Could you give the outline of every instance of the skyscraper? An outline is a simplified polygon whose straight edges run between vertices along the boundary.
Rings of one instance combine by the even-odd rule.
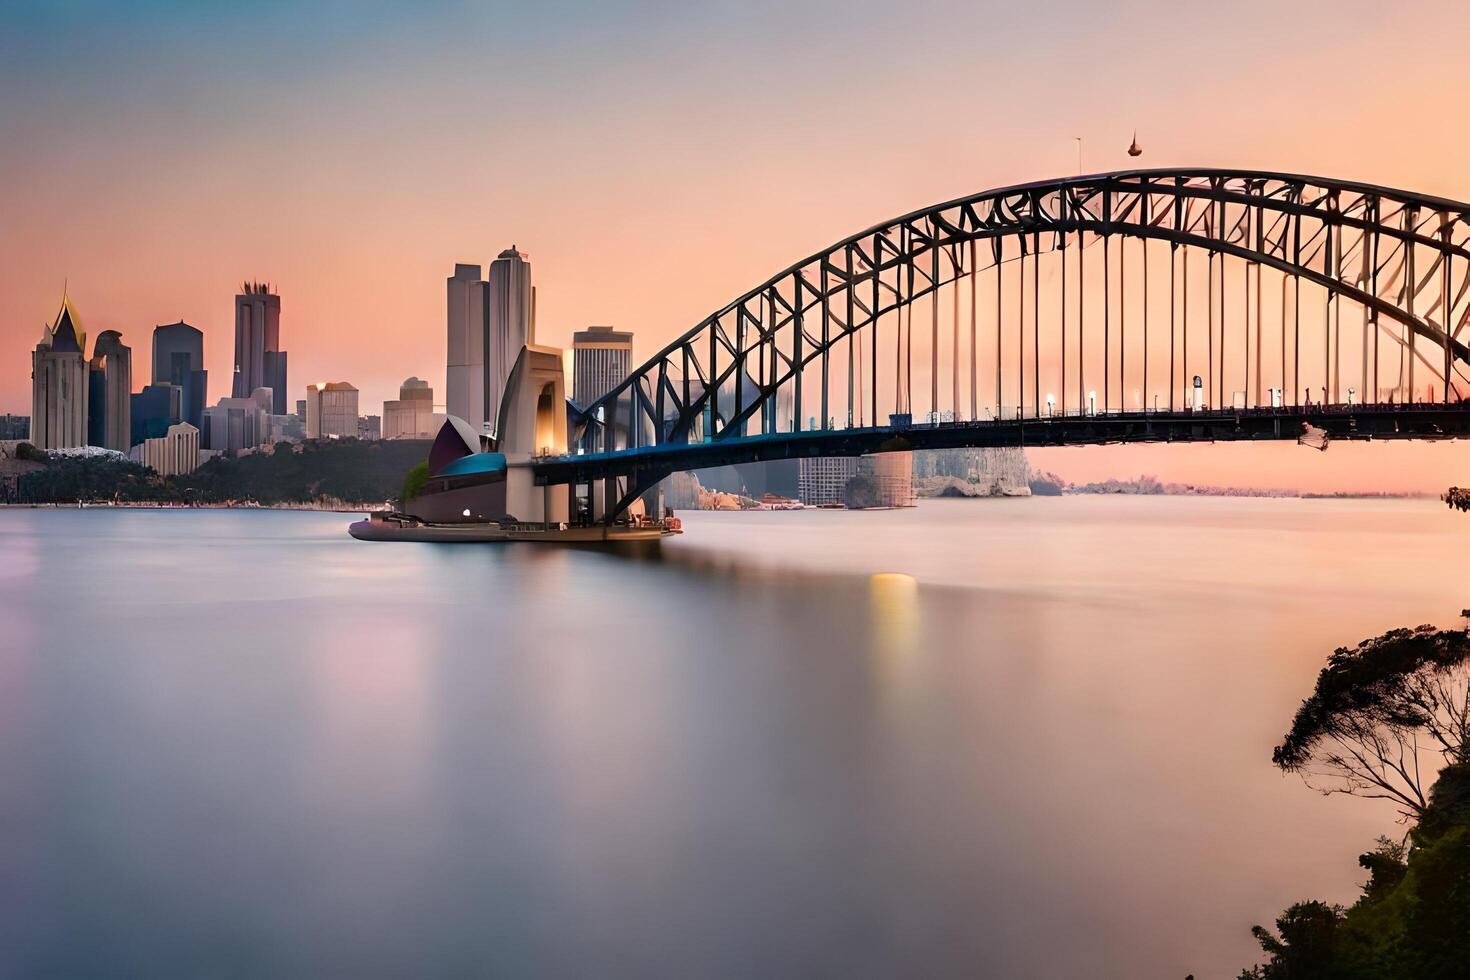
[[[196,428],[201,428],[204,408],[207,404],[207,374],[203,362],[203,333],[199,330],[183,321],[171,324],[157,326],[153,333],[152,384],[174,384],[182,390],[182,419]]]
[[[611,326],[590,326],[585,330],[573,334],[573,397],[583,409],[606,394],[627,377],[631,367],[632,345],[632,332],[615,331]]]
[[[484,420],[493,432],[498,422],[499,408],[509,374],[523,346],[535,342],[535,296],[528,255],[512,247],[499,254],[489,267],[485,292],[486,314]]]
[[[535,295],[528,256],[513,247],[504,251],[489,265],[485,281],[480,281],[480,266],[460,263],[455,265],[455,274],[447,280],[447,319],[446,412],[464,419],[478,432],[492,431],[497,424],[500,402],[508,376],[523,345],[535,342]]]
[[[307,386],[306,411],[306,439],[353,437],[359,436],[358,413],[358,390],[348,382],[315,383]]]
[[[242,292],[235,297],[236,326],[235,337],[235,367],[232,391],[233,398],[248,398],[257,388],[270,388],[273,393],[273,414],[287,414],[287,353],[280,349],[279,329],[280,299],[266,283],[247,282],[242,285]]]
[[[88,444],[126,453],[131,447],[131,351],[121,340],[120,332],[108,330],[97,335],[88,371],[89,384],[88,403]]]
[[[446,411],[465,420],[476,432],[480,431],[486,418],[484,408],[485,352],[485,284],[480,278],[480,265],[457,263],[454,275],[447,280],[447,316]]]
[[[83,354],[86,337],[68,297],[64,296],[56,321],[44,329],[43,336],[33,353],[33,399],[29,442],[42,449],[79,447],[87,444],[88,368]]]

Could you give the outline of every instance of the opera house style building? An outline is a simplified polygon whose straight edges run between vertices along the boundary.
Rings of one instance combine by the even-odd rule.
[[[428,464],[429,475],[418,496],[401,504],[405,512],[421,520],[436,523],[476,522],[558,524],[569,520],[568,487],[536,486],[530,464],[535,457],[567,453],[568,423],[562,351],[540,345],[524,345],[508,377],[494,439],[482,436],[466,420],[451,414],[442,425],[430,449]]]
[[[420,519],[437,523],[501,521],[507,519],[506,500],[507,463],[504,453],[480,451],[480,436],[461,417],[449,416],[431,446],[428,463],[430,476],[417,497],[404,503],[404,509]]]

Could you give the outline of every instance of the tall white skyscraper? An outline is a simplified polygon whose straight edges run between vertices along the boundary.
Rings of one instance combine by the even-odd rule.
[[[513,246],[499,254],[489,267],[486,286],[485,395],[484,420],[493,432],[497,423],[500,404],[510,371],[523,346],[535,342],[535,295],[528,256]]]
[[[617,331],[610,326],[590,326],[585,330],[574,333],[572,346],[574,383],[573,397],[584,409],[610,391],[626,378],[631,368],[633,336],[631,332]]]
[[[446,411],[465,420],[478,433],[486,420],[485,407],[485,284],[481,279],[480,265],[456,263],[454,275],[447,280],[447,318],[448,338],[446,384]]]
[[[535,299],[528,256],[513,247],[502,252],[489,266],[485,280],[481,282],[479,265],[456,263],[454,275],[447,280],[447,316],[446,413],[463,418],[477,432],[491,432],[497,423],[499,408],[508,376],[523,345],[534,343]]]

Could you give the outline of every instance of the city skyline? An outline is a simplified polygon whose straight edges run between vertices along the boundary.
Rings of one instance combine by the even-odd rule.
[[[0,155],[10,234],[0,245],[0,411],[25,412],[29,351],[65,280],[97,331],[115,329],[138,351],[143,330],[181,318],[206,332],[206,368],[218,378],[231,376],[226,300],[244,275],[269,280],[287,297],[287,328],[298,377],[352,377],[369,406],[391,400],[409,370],[443,392],[443,276],[454,261],[489,257],[511,240],[537,261],[539,340],[562,346],[587,322],[633,327],[644,356],[762,277],[857,228],[928,203],[1023,179],[1076,172],[1078,135],[1086,171],[1123,167],[1134,126],[1146,151],[1139,164],[1235,163],[1351,177],[1466,199],[1470,184],[1454,167],[1464,139],[1438,122],[1454,104],[1450,95],[1404,87],[1419,55],[1384,11],[1367,4],[1312,4],[1266,39],[1249,30],[1250,10],[1223,21],[1202,10],[1176,9],[1159,25],[1148,3],[1106,13],[1073,7],[1058,43],[1093,53],[1087,66],[1060,63],[1029,90],[955,107],[901,98],[913,120],[902,141],[872,135],[871,118],[899,104],[902,69],[866,72],[861,57],[889,44],[922,43],[930,59],[923,76],[986,92],[1024,72],[1040,41],[976,63],[960,38],[1026,25],[1027,13],[946,5],[905,14],[857,4],[840,25],[808,8],[780,21],[773,9],[661,12],[658,36],[643,37],[646,8],[588,9],[578,18],[532,10],[492,17],[465,9],[429,8],[411,20],[365,17],[320,60],[309,54],[339,23],[322,11],[242,15],[145,8],[124,19],[82,7],[18,15],[0,78],[19,96],[0,110],[14,141]],[[1433,489],[1463,470],[1444,447],[1337,447],[1320,459],[1278,447],[1220,447],[1212,455],[1149,448],[1139,463],[1070,450],[1040,465],[1085,476],[1140,469],[1187,481]],[[470,68],[433,69],[444,49],[487,42],[525,99],[486,110],[482,127],[435,107]],[[276,71],[233,64],[222,82],[205,77],[220,37],[250,21],[266,35]],[[33,76],[36,37],[61,33],[93,57],[86,72],[42,88]],[[1197,74],[1179,41],[1204,29],[1251,46],[1256,58]],[[861,94],[819,130],[789,97],[821,81]],[[658,45],[688,77],[685,89],[653,99],[640,59]],[[1334,103],[1306,114],[1313,66],[1353,64]],[[1424,149],[1408,155],[1378,133],[1389,106]],[[727,52],[752,39],[769,43],[754,81]],[[229,128],[198,106],[186,80],[238,114]],[[1252,67],[1291,52],[1304,68],[1267,80]],[[1452,31],[1470,18],[1449,3],[1425,7],[1441,30]],[[516,40],[557,38],[540,62],[514,54]],[[277,128],[291,166],[250,137]],[[418,351],[411,363],[385,365],[378,344]],[[147,62],[182,44],[194,47],[165,71]],[[68,235],[57,214],[90,221],[87,236]],[[1150,89],[1147,79],[1168,70],[1180,79],[1169,91]],[[125,140],[103,111],[122,113],[136,128]],[[98,141],[110,141],[118,166],[95,163]],[[818,37],[827,41],[809,59],[785,57]],[[1129,39],[1150,38],[1145,66]],[[249,94],[219,101],[226,81]],[[570,165],[595,149],[600,166]],[[405,71],[421,80],[394,90]],[[111,45],[117,31],[136,44]]]
[[[913,976],[1448,980],[1470,963],[1470,548],[1470,151],[1454,40],[1470,32],[1466,0],[1050,0],[629,0],[201,3],[196,0],[25,0],[0,5],[0,791],[0,977]]]

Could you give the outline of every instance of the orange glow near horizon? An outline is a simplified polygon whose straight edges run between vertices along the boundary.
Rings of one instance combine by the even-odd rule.
[[[633,330],[637,362],[723,304],[798,258],[896,214],[998,185],[1075,173],[1080,133],[1084,168],[1229,166],[1324,174],[1470,201],[1460,85],[1436,83],[1424,39],[1463,36],[1470,10],[1447,1],[1413,5],[1424,31],[1403,31],[1404,11],[1360,2],[1304,2],[1283,19],[1279,4],[1169,5],[1138,0],[1102,10],[1076,1],[1045,10],[942,3],[907,12],[869,3],[709,10],[655,7],[497,13],[435,7],[405,23],[365,21],[345,35],[331,18],[273,10],[251,34],[262,42],[252,59],[233,55],[244,15],[163,9],[122,25],[80,12],[15,15],[0,50],[6,98],[0,121],[0,411],[29,412],[29,356],[64,287],[93,332],[114,328],[133,349],[135,390],[147,382],[152,326],[182,319],[204,330],[211,403],[230,392],[234,294],[241,279],[269,280],[282,297],[281,346],[289,352],[294,404],[311,376],[347,379],[362,391],[362,413],[375,414],[410,374],[427,380],[444,402],[445,282],[457,261],[485,265],[512,241],[529,254],[538,295],[537,340],[559,346],[591,322]],[[1431,490],[1470,481],[1470,454],[1462,444],[1335,446],[1325,455],[1291,445],[1032,450],[1032,464],[1075,480],[1151,473],[1171,481],[1331,490]],[[35,68],[57,30],[74,39],[85,66],[66,79]],[[1146,153],[1134,162],[1125,154],[1135,127]],[[990,36],[1035,40],[992,46]]]

